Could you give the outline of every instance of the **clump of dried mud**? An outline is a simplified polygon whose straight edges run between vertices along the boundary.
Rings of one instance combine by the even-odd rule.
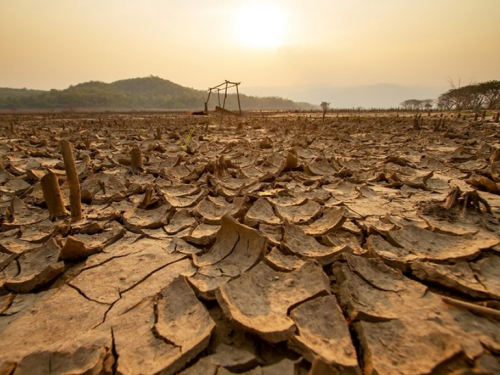
[[[143,374],[169,373],[198,374],[246,373],[251,374],[491,374],[500,373],[500,225],[500,125],[491,118],[478,122],[464,116],[433,114],[413,117],[379,113],[321,118],[319,114],[283,114],[275,116],[195,117],[168,114],[6,115],[0,116],[0,373]],[[70,142],[77,177],[67,174],[68,166],[66,141]]]

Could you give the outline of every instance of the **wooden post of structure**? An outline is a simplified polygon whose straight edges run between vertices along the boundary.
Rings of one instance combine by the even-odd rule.
[[[222,108],[226,109],[225,108],[225,106],[227,95],[228,82],[226,79],[225,87],[225,91],[223,104]]]
[[[208,116],[208,105],[212,90],[212,88],[209,88],[209,91],[206,102],[205,103],[205,112]]]
[[[236,85],[237,98],[239,110],[239,114],[242,115],[241,107],[240,102],[239,92],[238,88],[239,84],[238,82]]]
[[[73,222],[78,221],[82,219],[81,198],[81,194],[79,180],[77,172],[73,154],[71,144],[68,140],[63,139],[60,143],[62,153],[67,177],[68,184],[70,192],[70,200],[71,218]]]

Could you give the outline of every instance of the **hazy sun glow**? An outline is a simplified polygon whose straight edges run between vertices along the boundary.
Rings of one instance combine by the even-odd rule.
[[[287,28],[287,20],[286,13],[281,9],[272,5],[262,4],[253,4],[239,8],[236,12],[235,19],[235,34],[237,41],[247,47],[258,49],[273,49],[279,47],[285,43]]]

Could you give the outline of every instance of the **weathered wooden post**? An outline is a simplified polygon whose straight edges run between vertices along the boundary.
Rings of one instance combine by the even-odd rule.
[[[74,222],[78,221],[82,219],[81,198],[81,193],[79,181],[73,154],[71,144],[68,140],[63,139],[60,143],[62,153],[67,177],[68,184],[70,192],[70,198],[71,220]]]
[[[49,211],[50,219],[52,219],[65,216],[67,213],[66,209],[65,209],[61,193],[60,188],[56,174],[50,171],[42,177],[41,181],[41,185],[45,201],[47,205]]]
[[[143,162],[142,153],[139,147],[138,148],[137,146],[132,149],[130,153],[131,157],[131,167],[133,171],[134,172],[141,171],[143,168]]]

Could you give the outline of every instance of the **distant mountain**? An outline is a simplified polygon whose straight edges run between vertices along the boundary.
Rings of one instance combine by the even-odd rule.
[[[121,80],[109,84],[121,91],[131,94],[148,95],[179,95],[188,94],[193,91],[193,89],[182,86],[167,80],[152,76],[148,77],[142,78],[136,78]]]
[[[109,83],[91,81],[75,85],[63,90],[55,90],[45,91],[20,89],[0,88],[0,108],[7,109],[134,109],[162,109],[203,110],[207,92],[185,87],[154,76],[150,77],[127,79]],[[314,108],[310,103],[297,103],[277,96],[267,97],[258,97],[240,94],[241,106],[243,110],[258,109],[278,109],[289,110]],[[238,109],[238,102],[235,94],[229,94],[226,100],[226,109]],[[218,103],[218,95],[212,95],[209,104],[209,110],[213,110]]]
[[[450,88],[445,87],[417,86],[408,86],[389,84],[376,84],[374,85],[350,86],[297,86],[270,88],[256,87],[245,88],[245,92],[252,95],[259,95],[272,96],[278,93],[291,99],[297,101],[305,101],[317,105],[323,101],[330,102],[330,108],[355,108],[362,107],[367,109],[372,108],[397,108],[402,101],[410,99],[435,99]]]

